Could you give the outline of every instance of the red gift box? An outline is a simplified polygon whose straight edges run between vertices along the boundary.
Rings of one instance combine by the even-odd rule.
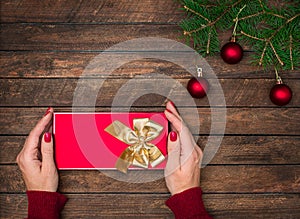
[[[116,125],[120,124],[126,128],[134,134],[134,121],[141,121],[141,119],[146,119],[150,122],[155,125],[161,126],[162,129],[156,137],[145,144],[147,144],[156,146],[163,155],[161,158],[167,154],[167,149],[166,147],[168,131],[168,121],[163,113],[54,113],[54,120],[53,131],[55,139],[55,152],[56,164],[58,169],[116,169],[116,163],[124,151],[134,143],[130,138],[127,143],[126,143],[107,131],[108,127],[114,127],[114,131],[119,132],[121,137],[122,133]],[[159,164],[152,168],[150,164],[148,169],[163,169],[167,161],[160,159]],[[131,165],[130,169],[138,167]],[[134,140],[140,142],[140,138]]]

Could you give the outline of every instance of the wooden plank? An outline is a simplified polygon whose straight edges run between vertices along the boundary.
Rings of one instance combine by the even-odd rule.
[[[64,52],[2,52],[0,54],[0,62],[2,63],[2,67],[0,70],[0,76],[3,78],[47,78],[51,77],[62,78],[68,77],[77,78],[83,75],[84,70],[92,59],[96,57],[99,53],[80,53],[74,52],[70,53]],[[118,77],[127,78],[132,78],[138,75],[141,76],[153,73],[157,73],[176,78],[190,78],[191,74],[184,69],[173,63],[157,59],[140,59],[123,65],[114,71],[109,76],[109,72],[103,72],[103,70],[99,70],[95,76],[99,77],[114,78]],[[219,78],[252,78],[267,79],[274,78],[274,71],[269,71],[267,72],[258,66],[250,65],[250,52],[244,54],[245,55],[242,61],[237,65],[231,65],[224,63],[218,55],[204,58]],[[283,79],[290,78],[300,78],[300,71],[284,71],[280,72]],[[192,61],[187,55],[182,55],[180,59],[176,54],[172,54],[172,56],[176,56],[176,58],[184,63],[193,65]],[[208,70],[203,67],[204,76],[207,77]],[[125,56],[128,54],[124,53],[122,54]]]
[[[0,136],[0,160],[1,164],[5,164],[14,163],[16,162],[16,158],[19,153],[23,147],[26,137],[24,136]]]
[[[300,192],[300,170],[299,165],[274,165],[269,166],[257,165],[241,165],[233,166],[208,166],[201,170],[201,186],[204,191],[211,193],[263,193],[280,192],[293,193]],[[141,193],[168,193],[163,176],[163,171],[130,171],[126,177],[117,171],[104,171],[91,170],[87,171],[73,170],[60,171],[60,191],[67,193],[86,193],[105,192],[116,193],[120,192]],[[22,179],[21,174],[16,165],[0,165],[1,184],[0,193],[25,192],[25,186]],[[138,182],[142,182],[149,181],[146,183],[132,183],[127,181],[134,180]],[[153,179],[159,179],[154,182]]]
[[[287,136],[224,136],[219,149],[214,158],[209,164],[259,164],[263,165],[276,164],[300,164],[300,152],[299,148],[300,142],[300,137],[296,136],[289,137]],[[0,136],[0,164],[11,164],[15,163],[16,157],[21,150],[25,141],[26,136]],[[203,150],[207,142],[207,136],[199,136],[198,145],[200,145]],[[211,136],[213,142],[217,141],[219,137]]]
[[[253,134],[258,135],[299,135],[300,131],[299,123],[300,123],[299,108],[227,108],[227,118],[225,134],[244,135],[249,135]],[[47,108],[0,108],[0,134],[3,135],[21,135],[28,134],[44,113]],[[193,134],[217,134],[222,134],[222,127],[223,121],[216,121],[214,124],[214,130],[210,133],[211,123],[211,108],[198,108],[198,115],[194,115],[196,109],[190,108],[178,108],[184,119],[190,128]],[[164,110],[164,107],[158,108],[134,108],[130,108],[131,112],[143,112],[147,111],[156,112],[160,112]],[[215,118],[221,117],[224,113],[224,108],[213,108]],[[95,108],[96,112],[111,112],[111,108]],[[56,108],[56,112],[61,112],[66,111],[71,112],[72,108]],[[91,112],[92,109],[81,108],[80,111],[87,112]],[[120,112],[125,111],[124,108],[113,108]],[[198,123],[201,124],[200,131],[196,133]],[[197,116],[201,117],[197,121]],[[79,109],[76,111],[80,112]]]
[[[0,25],[1,30],[0,37],[1,39],[0,50],[8,51],[13,50],[21,51],[25,50],[34,51],[76,51],[87,52],[94,51],[99,52],[105,50],[118,43],[137,38],[150,37],[165,38],[184,43],[187,41],[182,38],[182,29],[176,24],[169,23],[163,24],[123,24],[72,24],[72,25],[58,23],[60,24],[26,23],[6,23]],[[219,35],[220,45],[227,43],[231,35],[231,31],[227,31]],[[157,45],[157,40],[155,39],[143,44],[143,52],[146,48],[150,51],[153,51],[153,45]],[[165,48],[159,47],[160,51],[170,51],[175,49],[167,46]],[[130,50],[127,48],[122,49],[122,51],[140,51],[141,49],[137,47]],[[243,46],[244,51],[250,51],[249,46]]]
[[[300,142],[300,137],[296,136],[289,137],[285,136],[224,136],[222,143],[219,149],[214,158],[211,162],[211,164],[300,164],[300,152],[299,148]],[[199,145],[205,145],[206,142],[203,136],[198,142]],[[211,137],[213,140],[218,138],[214,137]]]
[[[191,106],[191,101],[195,101],[198,106],[223,106],[221,100],[223,94],[220,91],[220,86],[218,89],[218,82],[221,86],[225,97],[227,107],[236,106],[255,106],[264,107],[268,106],[272,107],[276,106],[269,100],[269,94],[270,90],[275,83],[273,79],[221,79],[219,80],[209,79],[211,100],[209,102],[207,97],[200,99],[193,99],[187,92],[186,87],[189,79],[174,79],[170,78],[163,81],[157,78],[149,78],[141,79],[137,78],[131,79],[109,79],[104,82],[106,79],[86,79],[80,82],[87,90],[82,96],[80,100],[83,106],[95,106],[94,101],[88,101],[87,97],[92,95],[83,95],[89,92],[97,97],[96,106],[110,106],[113,104],[120,106],[128,106],[132,104],[137,107],[149,107],[147,106],[158,107],[163,106],[166,98],[160,95],[154,95],[162,92],[174,98],[178,106]],[[50,105],[59,107],[72,105],[76,87],[78,84],[78,79],[0,79],[0,83],[1,91],[0,95],[1,99],[0,106],[46,106]],[[285,83],[293,90],[294,96],[287,107],[300,107],[300,102],[298,95],[300,92],[300,80],[285,79]],[[135,84],[130,92],[119,92],[122,87],[128,83],[133,83],[133,79]],[[136,96],[134,103],[129,102],[119,104],[115,102],[118,97],[120,100],[129,99],[130,96]],[[149,94],[138,97],[144,93]],[[167,87],[163,89],[162,84]],[[190,97],[189,101],[187,101],[187,97]],[[101,82],[105,83],[101,86]],[[99,85],[98,89],[95,85]],[[181,84],[174,84],[179,82]]]
[[[155,25],[151,24],[147,25],[142,24],[132,25],[133,24],[125,25],[118,24],[110,25],[88,25],[76,24],[72,25],[62,24],[14,24],[0,24],[1,31],[0,36],[2,40],[0,50],[56,50],[54,51],[69,50],[75,51],[82,50],[95,51],[104,50],[118,43],[135,38],[144,37],[160,37],[178,40],[180,28],[176,25],[168,24]]]
[[[170,195],[149,194],[145,195],[133,194],[70,194],[67,195],[69,199],[62,213],[62,218],[100,218],[98,217],[113,218],[119,217],[126,218],[174,218],[169,209],[163,204]],[[300,214],[299,194],[262,194],[258,195],[248,194],[204,194],[203,197],[207,210],[214,218],[231,219],[242,219],[247,218],[252,219],[272,218],[276,219],[287,218],[299,218]],[[1,214],[4,218],[22,218],[26,217],[27,211],[27,200],[25,194],[0,194]]]
[[[3,0],[1,2],[0,13],[1,23],[10,22],[54,22],[81,23],[124,22],[158,22],[163,23],[178,22],[183,18],[184,13],[179,10],[180,6],[178,2],[171,0],[160,1],[158,0],[145,0],[141,1],[137,0],[129,1],[116,1],[112,0],[98,1],[81,1],[77,0],[69,1],[65,0],[61,1],[55,1],[47,0],[43,1],[23,0],[19,1]]]

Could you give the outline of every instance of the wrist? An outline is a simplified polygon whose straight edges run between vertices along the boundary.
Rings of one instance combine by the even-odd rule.
[[[176,186],[176,187],[172,189],[173,188],[169,189],[169,190],[172,196],[183,192],[190,189],[195,188],[196,188],[200,187],[200,183],[196,183],[187,185],[180,186]]]

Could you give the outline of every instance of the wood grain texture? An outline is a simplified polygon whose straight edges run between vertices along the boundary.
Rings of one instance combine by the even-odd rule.
[[[218,151],[210,164],[257,164],[265,165],[276,164],[300,164],[300,149],[299,151],[300,140],[300,136],[241,136],[224,136],[223,140]],[[17,155],[21,150],[25,141],[26,136],[0,136],[0,164],[11,164],[15,163]],[[200,136],[197,143],[204,149],[207,142],[207,136]],[[219,139],[215,136],[211,136],[212,141],[215,142]]]
[[[54,106],[57,112],[70,112],[73,101],[73,96],[78,80],[90,62],[101,52],[120,42],[141,37],[161,37],[183,42],[182,31],[178,24],[185,15],[178,1],[168,0],[121,1],[106,0],[100,1],[62,0],[58,1],[48,0],[41,1],[27,0],[1,0],[0,5],[0,64],[0,218],[26,218],[27,202],[24,183],[19,169],[15,162],[15,158],[23,146],[26,136],[43,114],[48,106]],[[248,47],[244,45],[244,59],[238,65],[230,65],[223,62],[219,55],[205,58],[219,80],[225,95],[227,107],[226,130],[221,146],[210,164],[203,169],[201,175],[201,186],[205,192],[203,197],[207,210],[216,218],[224,219],[264,218],[293,219],[300,218],[300,150],[300,101],[300,70],[279,72],[285,83],[291,87],[294,95],[290,104],[284,107],[277,107],[271,103],[268,96],[270,89],[275,83],[273,70],[265,72],[262,68],[250,64],[250,56],[254,52]],[[174,218],[164,203],[169,196],[163,177],[163,171],[133,171],[128,174],[135,179],[152,179],[159,176],[159,180],[141,184],[135,184],[116,180],[98,171],[72,171],[60,171],[60,190],[68,196],[69,200],[63,212],[63,218]],[[172,94],[176,94],[178,100],[173,100],[201,146],[204,150],[209,136],[212,142],[216,142],[222,132],[220,119],[214,124],[215,130],[210,133],[212,115],[223,115],[225,108],[218,102],[220,95],[215,89],[215,84],[211,81],[211,92],[217,104],[208,103],[208,99],[195,100],[196,108],[185,101],[184,93],[178,87],[184,88],[192,75],[179,65],[159,59],[144,59],[138,58],[121,66],[108,75],[108,64],[92,72],[94,83],[88,84],[86,88],[95,89],[99,79],[107,78],[97,98],[95,111],[100,112],[109,112],[117,92],[124,85],[137,77],[136,85],[131,94],[139,94],[148,89],[159,90],[159,80],[151,80],[150,74],[158,73],[174,79],[179,84],[172,86]],[[134,100],[130,111],[135,112],[155,111],[160,112],[164,110],[165,96],[147,94]],[[89,101],[92,97],[83,92],[80,107],[75,111],[88,112],[93,110]],[[194,67],[195,63],[185,50],[182,54],[178,51],[172,55],[182,62]],[[114,111],[126,111],[131,102],[126,94],[121,93],[119,97],[124,100]],[[130,57],[134,49],[123,48],[121,53],[113,52],[110,56]],[[220,32],[219,38],[222,45],[228,41],[232,31]],[[158,51],[151,51],[161,55],[169,48],[159,47]],[[115,171],[105,171],[116,178],[120,174]],[[282,6],[279,2],[271,0],[270,4]],[[149,51],[154,48],[148,45],[142,45]],[[208,71],[201,62],[205,75]]]
[[[293,193],[300,193],[300,170],[299,165],[262,166],[242,165],[236,166],[206,166],[201,172],[201,186],[204,191],[211,193],[274,193],[278,192]],[[60,184],[59,191],[67,193],[100,193],[104,192],[117,193],[123,192],[136,193],[167,193],[168,191],[165,185],[165,181],[163,177],[163,171],[130,171],[126,177],[117,171],[95,171],[66,170],[60,172]],[[14,193],[25,192],[25,186],[22,179],[21,173],[16,165],[0,166],[1,184],[2,186],[0,192],[5,193]],[[149,181],[146,183],[131,183],[134,178],[139,182]],[[160,179],[155,181],[152,179]]]
[[[69,200],[64,209],[62,214],[62,218],[135,218],[173,218],[172,214],[163,203],[170,195],[162,194],[85,194],[87,195],[67,194]],[[263,219],[267,218],[280,219],[294,219],[299,217],[300,213],[299,194],[262,194],[258,195],[240,194],[204,194],[203,198],[209,212],[214,218],[227,219],[241,219],[248,218]],[[0,211],[3,218],[22,218],[26,217],[27,202],[25,194],[0,194],[0,203],[3,207]]]
[[[37,50],[41,51],[46,50],[53,50],[57,51],[66,50],[79,51],[77,50],[95,51],[104,50],[117,43],[136,38],[143,37],[160,37],[178,40],[180,28],[176,25],[168,24],[155,25],[151,24],[147,25],[141,24],[131,25],[133,24],[123,25],[119,24],[109,25],[88,25],[76,24],[72,25],[60,24],[17,24],[14,23],[10,24],[1,24],[1,45],[0,50]]]
[[[121,22],[125,23],[130,22],[158,22],[165,23],[178,22],[184,17],[182,11],[179,10],[180,6],[178,2],[171,0],[159,1],[161,0],[145,0],[141,1],[137,0],[127,1],[120,1],[108,0],[100,1],[94,0],[86,2],[87,1],[74,0],[70,1],[66,0],[60,1],[53,1],[49,0],[41,1],[26,0],[16,1],[5,0],[1,2],[1,22],[50,22],[73,23],[102,23]]]
[[[171,39],[183,43],[187,42],[182,37],[182,29],[176,24],[169,23],[163,24],[155,24],[151,23],[147,24],[118,24],[72,24],[73,25],[59,23],[55,24],[29,23],[5,23],[0,25],[1,30],[0,37],[1,41],[0,50],[11,51],[55,51],[75,51],[88,52],[93,51],[99,52],[105,50],[118,43],[133,39],[147,37],[154,37]],[[221,46],[230,40],[231,31],[228,31],[221,34],[219,38]],[[157,39],[152,39],[154,40],[143,44],[143,51],[146,49],[153,52],[153,45],[157,44]],[[137,51],[139,47],[134,47],[134,49],[129,49],[125,47],[121,51]],[[160,48],[160,51],[174,51],[174,48]],[[250,51],[249,46],[244,45],[243,47],[244,51]]]
[[[153,76],[154,78],[136,79],[135,77],[132,82],[130,79],[106,79],[98,78],[79,80],[75,79],[0,79],[0,87],[2,87],[0,94],[0,106],[46,106],[50,105],[59,107],[72,105],[75,92],[78,93],[75,88],[84,86],[85,90],[79,99],[81,106],[112,106],[112,104],[120,106],[149,106],[156,107],[163,106],[166,98],[160,95],[154,95],[160,93],[169,95],[168,97],[173,99],[177,106],[190,106],[192,100],[199,106],[224,106],[220,100],[224,94],[227,107],[236,106],[267,106],[274,107],[275,105],[270,101],[269,96],[270,89],[275,85],[274,80],[270,79],[221,79],[219,80],[209,79],[210,87],[209,93],[211,99],[209,102],[207,97],[200,99],[192,99],[186,91],[186,87],[189,79],[178,79],[176,80],[171,78],[163,80]],[[285,79],[285,83],[288,84],[293,91],[294,95],[291,101],[287,107],[300,107],[300,101],[299,95],[300,91],[300,80]],[[120,92],[120,89],[128,83],[133,83],[134,80],[135,85],[127,92]],[[96,103],[90,99],[93,96],[91,94],[95,95]],[[122,102],[118,101],[113,103],[118,97]],[[128,100],[124,104],[124,99]],[[133,103],[129,101],[133,99]]]
[[[83,76],[84,70],[93,59],[97,57],[100,53],[92,52],[79,53],[75,52],[70,53],[64,52],[6,52],[0,51],[0,60],[2,67],[0,70],[0,77],[3,78],[59,78],[78,78]],[[155,73],[163,74],[175,78],[190,78],[191,74],[184,69],[173,63],[165,61],[161,59],[140,59],[125,64],[111,73],[100,70],[94,75],[95,77],[112,78],[132,78],[136,76],[142,77],[144,75]],[[275,77],[275,73],[272,71],[265,71],[261,68],[253,65],[249,65],[251,59],[250,56],[251,53],[247,52],[244,56],[243,60],[237,65],[226,64],[218,55],[204,58],[211,67],[218,78],[247,78],[270,79]],[[294,71],[285,71],[281,72],[283,79],[289,78],[294,79],[300,79],[300,73],[299,69]],[[185,63],[189,63],[193,66],[195,63],[187,56],[182,54],[179,59],[180,54],[174,53],[171,55]],[[208,77],[207,72],[203,64],[204,77]],[[125,57],[128,53],[124,52],[123,54]]]
[[[287,135],[299,135],[300,131],[299,122],[300,124],[299,109],[297,108],[228,108],[225,134],[252,135],[250,134],[261,135]],[[14,134],[12,135],[28,134],[44,113],[45,108],[0,108],[0,135]],[[222,134],[222,130],[221,126],[224,122],[220,120],[214,123],[214,130],[210,133],[211,119],[211,109],[207,108],[200,108],[196,109],[192,108],[179,108],[179,111],[191,130],[193,134]],[[214,116],[218,117],[224,115],[224,108],[214,108]],[[146,108],[133,108],[130,108],[132,112],[150,111]],[[56,108],[56,112],[61,112],[65,111],[72,112],[71,108]],[[96,112],[106,112],[112,110],[109,108],[96,108]],[[151,112],[162,112],[165,108],[155,108],[151,108]],[[82,112],[90,112],[94,109],[86,109],[82,108]],[[202,125],[199,132],[197,123]],[[118,111],[122,112],[125,108],[120,108]],[[195,109],[198,114],[194,116]],[[200,118],[198,119],[199,114]]]

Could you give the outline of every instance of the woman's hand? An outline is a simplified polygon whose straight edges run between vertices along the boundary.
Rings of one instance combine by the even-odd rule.
[[[58,173],[55,165],[54,158],[53,141],[52,134],[47,130],[51,125],[52,118],[53,114],[53,109],[49,107],[43,118],[39,121],[35,127],[30,133],[26,140],[26,141],[22,150],[17,157],[17,162],[22,172],[23,178],[25,182],[27,190],[43,191],[56,192],[58,187]]]
[[[165,114],[167,118],[171,124],[172,130],[169,135],[168,140],[168,159],[167,164],[165,170],[165,176],[166,184],[168,188],[172,195],[179,193],[191,188],[200,186],[200,166],[202,159],[203,155],[202,151],[195,142],[193,137],[189,130],[184,123],[182,119],[178,113],[172,102],[168,102],[166,106]]]

